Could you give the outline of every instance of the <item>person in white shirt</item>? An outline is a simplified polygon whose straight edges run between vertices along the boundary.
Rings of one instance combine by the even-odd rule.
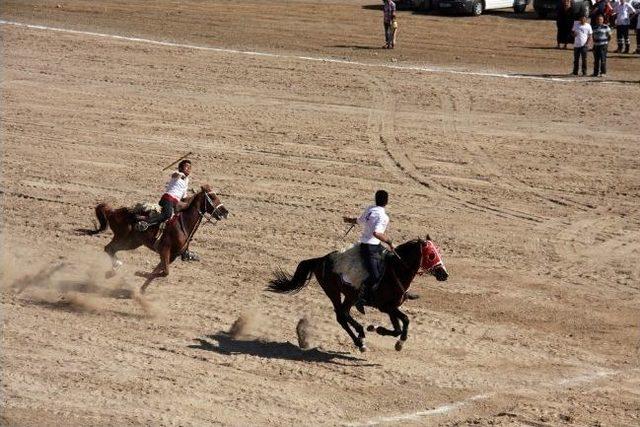
[[[572,31],[574,38],[574,52],[573,75],[578,76],[579,61],[582,60],[582,75],[585,76],[587,72],[587,56],[588,48],[592,43],[592,37],[593,31],[591,25],[587,21],[586,15],[582,15],[574,24]]]
[[[378,190],[375,194],[375,205],[366,208],[359,218],[343,217],[344,222],[352,224],[358,223],[364,227],[360,239],[360,253],[368,273],[368,277],[363,284],[361,294],[359,299],[355,305],[358,310],[364,314],[364,305],[369,304],[374,290],[382,278],[384,268],[382,256],[383,250],[381,243],[387,244],[391,250],[395,250],[392,241],[386,233],[389,222],[389,218],[385,210],[388,200],[388,193],[383,190]]]
[[[189,176],[191,172],[192,165],[190,160],[186,159],[180,162],[177,171],[173,172],[165,187],[165,191],[159,202],[161,209],[160,215],[152,218],[137,222],[134,227],[138,231],[142,232],[153,226],[163,223],[172,217],[177,207],[187,196],[189,185]],[[199,257],[193,252],[185,250],[181,255],[183,261],[198,261]]]
[[[615,53],[629,53],[630,48],[629,29],[631,16],[637,12],[626,0],[620,0],[620,2],[614,6],[614,12],[618,46]],[[622,50],[624,45],[624,51]]]

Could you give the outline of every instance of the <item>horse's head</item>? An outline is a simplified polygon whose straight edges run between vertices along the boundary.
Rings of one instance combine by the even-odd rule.
[[[202,192],[204,195],[204,212],[208,213],[215,219],[219,221],[228,217],[229,211],[225,207],[221,201],[218,195],[213,191],[209,185],[203,185],[201,188]]]
[[[428,234],[425,240],[420,240],[421,246],[421,260],[420,269],[432,275],[439,281],[446,281],[449,276],[444,264],[439,248],[433,243]]]

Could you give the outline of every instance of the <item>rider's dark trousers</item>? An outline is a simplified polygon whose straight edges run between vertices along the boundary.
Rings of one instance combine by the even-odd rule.
[[[363,284],[365,295],[370,294],[378,284],[382,278],[382,275],[384,271],[383,258],[382,260],[383,248],[381,244],[372,244],[360,243],[360,252],[366,269],[369,275]]]
[[[159,202],[161,209],[161,214],[154,218],[148,221],[148,224],[151,225],[159,224],[171,218],[173,215],[175,208],[175,203],[169,200],[163,198]]]

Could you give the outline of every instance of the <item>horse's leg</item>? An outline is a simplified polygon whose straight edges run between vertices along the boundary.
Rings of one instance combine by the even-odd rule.
[[[161,261],[152,271],[152,272],[148,274],[146,279],[140,290],[141,293],[145,293],[146,289],[154,279],[160,276],[162,274],[159,274],[163,267]]]
[[[366,328],[370,331],[376,331],[379,335],[388,336],[392,336],[396,337],[401,335],[402,331],[398,317],[394,311],[386,313],[390,316],[389,317],[394,328],[393,330],[388,329],[382,326],[377,326],[371,325]]]
[[[348,307],[341,303],[340,283],[338,278],[332,277],[336,275],[325,275],[324,272],[316,272],[316,277],[319,283],[333,304],[337,321],[349,335],[358,349],[363,352],[366,351],[366,347],[364,343],[364,332],[363,330],[361,336],[356,336],[356,335],[349,325],[349,309],[353,302]]]
[[[343,304],[342,302],[342,307],[347,316],[347,320],[349,324],[353,327],[358,334],[358,336],[364,344],[365,334],[365,330],[363,326],[356,320],[352,316],[350,312],[351,307],[353,306],[357,297],[357,293],[352,295],[346,295]]]
[[[107,253],[111,260],[113,269],[114,270],[121,266],[122,266],[123,263],[117,258],[116,254],[120,249],[117,242],[114,237],[111,242],[106,245],[104,249],[105,252]]]
[[[352,330],[349,325],[349,319],[351,315],[340,306],[335,308],[337,321],[347,332],[352,339],[354,343],[358,348],[362,352],[366,351],[366,346],[364,342],[364,338],[356,336]]]
[[[140,292],[145,293],[146,289],[155,278],[160,277],[165,277],[169,275],[170,252],[169,249],[163,249],[160,255],[160,262],[148,276],[145,282],[141,287]]]
[[[395,316],[399,318],[402,323],[402,331],[400,337],[400,339],[396,342],[395,349],[398,351],[402,350],[403,346],[407,339],[408,333],[408,327],[410,322],[409,317],[398,308],[395,308],[393,312],[394,312]]]

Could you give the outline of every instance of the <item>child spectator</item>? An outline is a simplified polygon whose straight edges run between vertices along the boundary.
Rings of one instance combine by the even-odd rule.
[[[578,74],[579,62],[581,58],[582,65],[581,67],[582,75],[585,76],[587,72],[587,58],[588,46],[591,44],[593,31],[591,25],[587,21],[587,15],[581,15],[578,21],[575,22],[572,30],[574,37],[574,52],[573,75],[577,76]]]
[[[608,44],[611,37],[611,29],[604,22],[604,16],[599,14],[596,18],[596,23],[593,29],[593,46],[594,66],[593,77],[606,77],[606,67]]]

